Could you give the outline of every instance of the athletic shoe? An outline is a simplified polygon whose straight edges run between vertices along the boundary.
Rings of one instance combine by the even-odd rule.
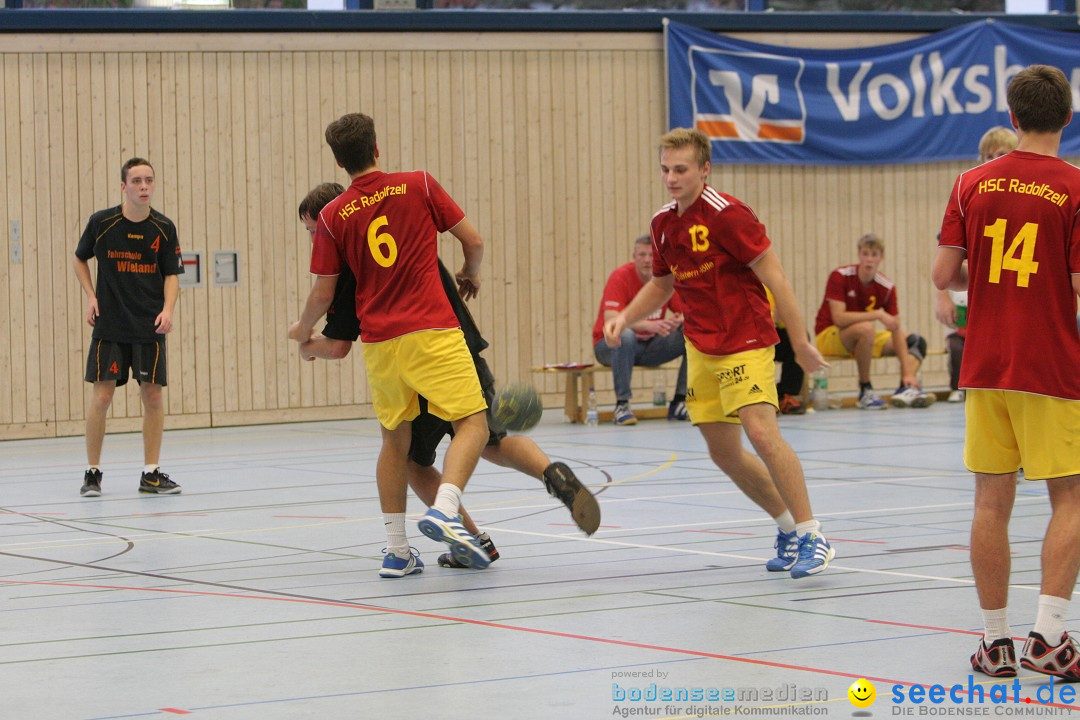
[[[780,414],[795,415],[800,415],[805,413],[807,409],[802,403],[799,397],[794,395],[783,394],[780,400],[779,407]]]
[[[1016,677],[1018,669],[1014,645],[1011,638],[1000,638],[987,647],[984,640],[980,641],[978,650],[969,659],[974,670],[993,677]]]
[[[1063,634],[1058,645],[1050,646],[1041,634],[1032,631],[1026,640],[1020,662],[1024,668],[1038,672],[1062,678],[1072,682],[1080,681],[1080,647],[1067,633]]]
[[[793,567],[798,559],[800,546],[797,533],[793,531],[789,533],[779,529],[776,541],[774,545],[777,551],[776,557],[769,559],[766,564],[766,569],[771,572],[788,571]]]
[[[950,392],[946,402],[953,403],[961,403],[965,401],[966,395],[964,390],[954,390]]]
[[[86,469],[84,476],[84,483],[80,490],[80,495],[86,497],[97,497],[101,495],[101,490],[102,472],[98,469]]]
[[[928,407],[934,403],[936,399],[933,395],[924,392],[914,386],[907,386],[900,389],[891,396],[890,403],[895,407],[904,407],[923,408]]]
[[[491,562],[490,558],[473,535],[462,526],[460,514],[452,518],[431,507],[418,523],[419,530],[428,537],[434,540],[447,543],[450,547],[450,553],[453,559],[465,568],[478,569],[486,568]]]
[[[685,421],[689,419],[689,415],[684,401],[680,400],[673,400],[669,405],[667,419],[670,421]]]
[[[400,557],[390,551],[386,553],[378,576],[385,578],[398,578],[423,572],[424,565],[416,549],[411,546],[407,557]]]
[[[801,578],[816,574],[826,569],[829,563],[835,557],[835,551],[825,538],[819,533],[807,533],[799,538],[799,546],[798,559],[790,570],[792,578]]]
[[[487,532],[483,532],[476,536],[480,545],[488,555],[492,563],[501,557],[499,552]],[[438,558],[438,564],[442,567],[462,569],[467,567],[456,562],[450,553],[443,553]]]
[[[554,462],[545,469],[542,479],[549,494],[558,499],[570,510],[573,519],[580,529],[588,535],[594,534],[600,525],[601,515],[598,503],[588,488],[579,481],[569,466],[561,462]]]
[[[181,493],[181,486],[171,480],[167,474],[161,472],[157,467],[152,473],[142,473],[139,489],[139,493],[158,494],[177,494]]]
[[[637,419],[630,409],[629,404],[619,402],[615,407],[613,415],[613,421],[616,426],[625,426],[637,424]]]
[[[856,404],[857,409],[874,410],[881,410],[887,407],[885,402],[871,389],[866,389],[860,396]]]

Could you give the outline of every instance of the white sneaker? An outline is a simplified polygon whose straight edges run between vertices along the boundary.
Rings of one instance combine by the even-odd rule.
[[[872,389],[868,389],[859,396],[856,406],[859,409],[878,410],[886,408],[886,404]]]
[[[890,403],[895,407],[903,407],[924,408],[933,404],[936,400],[935,396],[924,392],[914,386],[907,386],[891,396]]]
[[[949,395],[946,402],[953,403],[961,403],[965,401],[965,390],[953,390]]]

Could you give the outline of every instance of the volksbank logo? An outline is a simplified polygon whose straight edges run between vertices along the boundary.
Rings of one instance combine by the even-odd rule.
[[[731,141],[800,144],[804,141],[806,132],[806,107],[799,83],[804,67],[803,59],[762,53],[720,50],[691,46],[689,50],[689,61],[692,78],[692,98],[695,127],[703,132],[713,141]],[[748,59],[754,63],[755,73],[751,75],[737,71],[732,67],[745,64]]]

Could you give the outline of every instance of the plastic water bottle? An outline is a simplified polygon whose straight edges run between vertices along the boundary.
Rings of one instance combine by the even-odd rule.
[[[594,387],[590,387],[587,402],[586,416],[585,423],[588,426],[598,426],[599,422],[598,411],[598,404]]]
[[[667,404],[664,380],[661,376],[654,384],[653,397],[653,406],[664,406]]]
[[[828,390],[828,377],[825,368],[820,368],[812,374],[812,385],[811,389],[812,403],[816,411],[822,411],[828,409],[829,405]]]

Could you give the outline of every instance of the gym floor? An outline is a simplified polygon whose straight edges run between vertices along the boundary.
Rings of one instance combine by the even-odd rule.
[[[107,436],[102,498],[79,497],[85,455],[81,438],[4,442],[0,484],[0,717],[20,720],[146,718],[438,718],[446,720],[648,717],[670,719],[753,713],[773,717],[844,717],[971,713],[982,688],[988,714],[1070,714],[1071,703],[1045,677],[1022,671],[1016,705],[1010,683],[1007,704],[990,704],[996,681],[971,674],[968,660],[982,629],[966,551],[974,482],[962,465],[963,407],[941,403],[925,410],[836,410],[780,419],[785,436],[802,460],[815,510],[838,554],[826,573],[800,580],[763,569],[774,548],[775,526],[711,464],[699,434],[689,424],[647,420],[629,428],[568,426],[553,409],[530,435],[553,459],[566,461],[600,498],[604,521],[595,536],[585,537],[540,482],[481,461],[464,500],[503,556],[484,572],[438,568],[436,557],[444,549],[415,530],[421,504],[410,497],[410,537],[427,565],[424,573],[393,581],[377,577],[385,537],[373,478],[380,434],[374,420],[167,432],[162,466],[185,490],[180,496],[140,496],[141,440],[137,433]],[[1013,635],[1024,637],[1033,621],[1038,592],[1040,540],[1050,512],[1043,483],[1021,486],[1013,521]],[[861,677],[876,687],[876,701],[866,709],[854,706],[847,689]],[[943,703],[908,695],[919,686],[947,688]]]

